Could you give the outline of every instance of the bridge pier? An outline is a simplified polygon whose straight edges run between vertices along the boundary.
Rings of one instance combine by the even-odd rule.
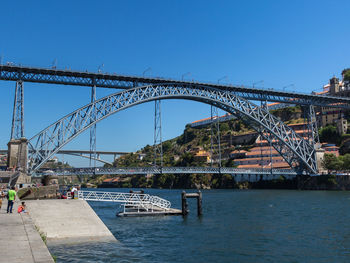
[[[28,159],[27,155],[28,151],[27,146],[28,148],[28,143],[27,139],[23,137],[24,138],[16,139],[11,139],[9,143],[8,144],[8,155],[7,166],[9,170],[17,170],[20,174],[17,180],[17,185],[31,183],[31,177],[27,175],[27,167]]]
[[[10,169],[17,169],[23,172],[27,172],[27,149],[28,143],[27,139],[23,137],[24,138],[16,139],[11,139],[9,143],[8,144],[8,154],[7,167]]]
[[[196,193],[187,193],[184,191],[183,191],[181,196],[182,198],[182,215],[185,216],[187,215],[189,211],[188,209],[187,198],[196,198],[197,200],[197,215],[200,216],[202,215],[202,193],[203,192],[199,191]]]

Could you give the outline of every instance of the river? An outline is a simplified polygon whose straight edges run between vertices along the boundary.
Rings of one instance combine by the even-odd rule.
[[[283,190],[203,190],[203,216],[198,218],[196,212],[196,199],[189,199],[190,214],[185,218],[179,216],[122,218],[115,216],[118,207],[116,203],[98,202],[90,202],[91,206],[115,236],[120,242],[116,244],[107,243],[55,246],[49,248],[51,253],[57,257],[57,262],[196,262],[252,262],[256,263],[275,262],[318,262],[350,262],[350,197],[350,193],[345,191],[305,191]],[[147,189],[146,193],[157,195],[172,202],[172,207],[181,208],[181,190],[165,190]],[[108,191],[127,191],[127,189],[97,189]]]

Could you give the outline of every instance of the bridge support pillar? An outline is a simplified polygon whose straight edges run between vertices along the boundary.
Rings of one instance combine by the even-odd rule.
[[[27,171],[27,159],[28,161],[27,155],[27,151],[28,143],[27,139],[23,137],[24,138],[16,139],[11,139],[9,143],[8,144],[8,154],[7,167],[10,169],[16,169],[22,172],[26,173]]]
[[[27,153],[27,148],[28,142],[26,138],[21,138],[19,139],[12,139],[8,144],[8,155],[7,166],[9,170],[16,170],[20,173],[19,174],[16,184],[21,187],[22,184],[30,184],[31,182],[31,176],[28,176],[27,171],[27,164],[28,160]]]
[[[203,192],[199,191],[196,193],[187,193],[184,191],[183,190],[181,197],[182,195],[182,215],[185,216],[187,215],[189,211],[188,209],[187,198],[196,198],[197,200],[197,215],[200,216],[201,216],[203,212],[202,207],[202,193]]]

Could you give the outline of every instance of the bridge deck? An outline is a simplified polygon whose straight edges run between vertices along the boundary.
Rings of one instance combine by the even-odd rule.
[[[63,169],[45,170],[36,173],[36,176],[47,175],[53,174],[61,176],[76,175],[113,175],[154,174],[231,174],[232,176],[243,175],[282,175],[294,177],[298,174],[294,170],[286,169],[244,169],[225,167],[217,168],[219,167],[128,167],[116,167],[108,168],[100,167],[98,168],[69,168]]]
[[[281,91],[270,89],[253,88],[247,86],[227,85],[215,83],[194,82],[188,81],[160,78],[155,78],[132,76],[104,73],[100,73],[65,70],[54,68],[47,68],[27,67],[10,64],[0,64],[0,80],[16,81],[20,80],[29,82],[42,83],[67,85],[86,86],[94,86],[107,88],[128,89],[136,86],[140,86],[150,84],[159,84],[179,86],[210,86],[219,89],[232,91],[242,98],[261,101],[270,101],[296,104],[325,106],[343,108],[350,108],[350,99],[337,97],[324,96],[292,92]]]

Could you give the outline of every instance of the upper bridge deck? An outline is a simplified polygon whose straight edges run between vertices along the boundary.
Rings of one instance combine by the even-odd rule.
[[[44,68],[21,66],[10,64],[0,64],[0,80],[17,81],[21,80],[28,82],[43,83],[65,85],[99,87],[117,89],[127,89],[139,86],[148,85],[189,86],[208,86],[222,90],[233,91],[236,95],[249,100],[278,102],[303,105],[325,106],[330,107],[350,109],[350,98],[326,96],[294,92],[281,91],[277,90],[234,85],[188,81],[160,78],[156,78],[140,76],[133,76],[105,73],[99,73],[68,70],[53,68]]]

